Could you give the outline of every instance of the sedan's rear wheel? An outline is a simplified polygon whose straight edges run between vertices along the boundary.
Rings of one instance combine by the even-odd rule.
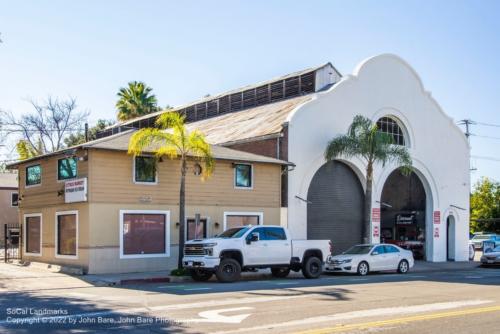
[[[366,276],[367,275],[369,271],[369,267],[367,262],[363,261],[364,262],[359,263],[357,271],[359,275],[364,276]]]
[[[404,274],[408,272],[409,270],[409,265],[407,260],[401,260],[398,266],[398,272]]]

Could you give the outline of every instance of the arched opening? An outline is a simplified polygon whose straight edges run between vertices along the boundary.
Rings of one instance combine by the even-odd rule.
[[[381,201],[381,242],[393,243],[405,248],[412,250],[416,259],[425,259],[427,251],[426,242],[428,231],[426,231],[426,223],[427,219],[426,210],[432,210],[432,208],[427,208],[427,200],[426,191],[420,178],[414,171],[408,176],[402,174],[400,170],[396,168],[389,176],[385,182],[382,192]]]
[[[363,205],[364,195],[362,186],[357,176],[349,166],[339,161],[331,161],[324,164],[315,174],[309,186],[307,200],[307,239],[330,239],[333,243],[334,249],[334,253],[338,254],[346,250],[350,247],[361,242],[362,238]]]
[[[455,218],[452,214],[447,217],[447,233],[446,237],[447,245],[447,261],[454,261],[455,259]]]

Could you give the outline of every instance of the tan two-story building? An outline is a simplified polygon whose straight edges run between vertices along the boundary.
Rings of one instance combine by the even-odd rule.
[[[212,152],[216,161],[214,172],[208,179],[203,180],[200,175],[203,167],[193,158],[189,163],[189,170],[186,180],[186,222],[180,222],[178,209],[180,178],[180,161],[164,158],[156,159],[150,155],[133,157],[127,154],[128,143],[133,131],[128,131],[80,145],[72,148],[23,161],[8,167],[19,171],[19,218],[22,223],[22,258],[26,261],[36,261],[78,267],[87,273],[113,273],[171,269],[176,267],[179,237],[179,224],[186,224],[185,240],[207,237],[220,233],[229,227],[245,224],[280,224],[281,174],[288,163],[280,160],[213,145]],[[201,219],[196,223],[195,214],[200,214]]]

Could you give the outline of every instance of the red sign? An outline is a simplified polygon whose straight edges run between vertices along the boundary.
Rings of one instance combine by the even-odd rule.
[[[435,227],[437,228],[434,228],[434,238],[439,238],[439,227]]]
[[[380,222],[380,208],[373,208],[372,211],[372,222]]]
[[[434,211],[433,216],[433,220],[434,224],[440,224],[441,220],[440,211]]]
[[[373,237],[378,237],[380,236],[380,232],[379,227],[378,225],[374,225],[373,228]]]

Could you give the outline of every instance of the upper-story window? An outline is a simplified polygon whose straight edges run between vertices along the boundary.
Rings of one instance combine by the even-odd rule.
[[[235,187],[238,188],[252,188],[253,184],[252,165],[248,164],[235,164],[234,168],[235,170]]]
[[[156,160],[154,157],[146,156],[136,156],[134,162],[134,183],[144,183],[153,184],[157,183],[157,177]]]
[[[76,157],[72,157],[68,158],[58,159],[58,180],[63,180],[72,179],[77,177],[77,161],[78,161]]]
[[[35,165],[26,167],[26,169],[25,182],[26,186],[32,186],[41,184],[42,175],[42,171],[41,166],[39,164]]]
[[[381,117],[377,122],[377,126],[379,130],[379,131],[392,135],[392,136],[394,140],[394,144],[398,145],[405,146],[405,140],[403,132],[401,128],[397,122],[393,119],[389,117]]]

